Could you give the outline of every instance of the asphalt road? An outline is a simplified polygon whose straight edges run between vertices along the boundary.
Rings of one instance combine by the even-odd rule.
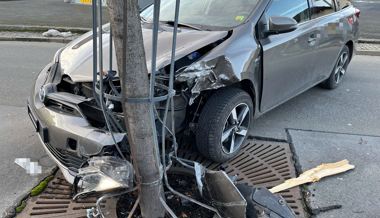
[[[1,95],[0,100],[0,181],[0,195],[2,200],[0,202],[0,215],[8,207],[19,197],[23,194],[27,193],[40,180],[43,175],[37,177],[33,177],[27,174],[24,169],[14,163],[16,158],[31,158],[32,161],[38,161],[43,167],[44,172],[48,171],[54,166],[40,145],[31,123],[27,114],[26,105],[26,100],[30,93],[34,78],[44,65],[49,62],[57,49],[64,45],[51,43],[51,44],[11,42],[0,42],[0,91]]]
[[[380,57],[356,56],[349,69],[343,85],[338,89],[331,91],[324,90],[317,87],[282,105],[255,121],[252,134],[256,136],[280,139],[287,139],[285,129],[296,129],[338,133],[346,133],[360,135],[380,135],[380,99],[378,95],[380,91],[380,77],[378,73]],[[0,178],[7,178],[0,180],[0,196],[4,199],[0,203],[0,211],[2,211],[35,184],[39,178],[27,175],[23,169],[14,163],[15,158],[30,158],[34,161],[38,161],[47,170],[53,166],[42,149],[28,117],[25,106],[26,100],[29,95],[36,73],[51,60],[55,51],[64,45],[60,44],[9,42],[0,42],[0,73],[1,77],[0,84],[0,91],[1,95],[0,104]],[[324,156],[322,150],[320,155]]]
[[[361,35],[360,33],[361,38],[378,39],[380,39],[380,0],[355,0],[354,5],[361,10],[360,21],[360,27]]]
[[[254,122],[254,127],[251,133],[256,136],[266,137],[280,139],[287,139],[285,129],[299,129],[354,134],[380,136],[380,100],[379,96],[380,90],[380,76],[379,71],[380,57],[372,56],[355,56],[349,67],[347,74],[343,83],[340,87],[335,90],[325,90],[317,86],[269,112]]]

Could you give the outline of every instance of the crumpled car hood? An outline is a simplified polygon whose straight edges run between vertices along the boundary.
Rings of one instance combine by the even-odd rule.
[[[62,52],[60,56],[61,75],[67,75],[75,82],[88,82],[92,81],[92,32],[89,32],[70,43]],[[228,33],[227,31],[202,31],[180,28],[178,33],[176,53],[176,60],[188,55],[192,52],[226,37]],[[158,43],[157,66],[157,70],[170,64],[172,39],[172,28],[164,28],[158,34]],[[146,55],[146,59],[149,73],[150,73],[152,46],[152,29],[143,27],[142,32],[143,32],[144,44]],[[103,36],[104,70],[109,70],[109,48],[110,42],[108,33],[104,33]],[[115,50],[113,48],[113,70],[117,69]]]

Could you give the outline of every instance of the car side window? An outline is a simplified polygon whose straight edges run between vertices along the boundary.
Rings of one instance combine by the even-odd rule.
[[[338,3],[337,8],[342,9],[343,9],[352,5],[352,3],[348,0],[338,0],[337,3],[337,5]]]
[[[335,4],[334,0],[311,0],[312,2],[311,9],[312,13],[312,17],[313,19],[316,18],[330,14],[335,12]]]
[[[268,19],[272,16],[282,16],[289,17],[294,19],[299,23],[301,23],[310,19],[310,14],[309,5],[307,0],[272,0],[272,1],[265,14],[266,14],[266,18]]]

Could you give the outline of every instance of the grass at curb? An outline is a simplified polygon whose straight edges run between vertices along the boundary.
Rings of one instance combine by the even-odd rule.
[[[18,204],[14,207],[14,211],[18,214],[20,213],[26,208],[28,199],[39,195],[45,190],[49,183],[49,182],[53,180],[58,170],[59,169],[54,169],[51,175],[50,175],[45,178],[36,186],[21,200],[19,204]]]
[[[22,212],[25,208],[27,204],[26,203],[27,200],[26,199],[22,201],[20,205],[15,208],[15,212],[18,213]]]
[[[46,178],[35,187],[31,190],[30,195],[32,197],[33,197],[37,196],[43,192],[48,185],[49,182],[53,179],[54,179],[54,175],[51,175]]]

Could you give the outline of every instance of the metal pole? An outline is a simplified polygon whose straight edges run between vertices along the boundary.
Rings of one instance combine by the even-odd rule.
[[[157,48],[158,34],[159,25],[160,9],[161,0],[154,0],[154,14],[153,23],[152,50],[151,69],[151,84],[150,89],[151,87],[150,94],[150,98],[151,102],[153,102],[154,94],[155,81],[156,71]]]
[[[110,43],[109,48],[109,72],[112,72],[113,71],[112,67],[113,69],[113,62],[112,64],[113,58],[113,41],[112,36],[113,38],[112,33],[112,27],[110,24],[109,37],[109,45]]]
[[[93,0],[92,3],[92,17],[93,25],[92,23],[93,29],[92,27],[93,35],[93,88],[93,94],[96,101],[97,103],[98,101],[96,90],[97,76],[97,70],[98,66],[97,61],[97,0]]]
[[[99,28],[98,26],[99,34],[99,38],[98,36],[99,44],[99,72],[100,80],[101,82],[100,87],[102,87],[103,83],[102,85],[103,75],[103,39],[102,41],[103,37],[102,20],[102,2],[103,1],[99,0],[99,11],[98,15],[99,19]],[[104,90],[101,88],[101,92],[102,91]],[[104,100],[102,99],[101,99],[102,101]]]

